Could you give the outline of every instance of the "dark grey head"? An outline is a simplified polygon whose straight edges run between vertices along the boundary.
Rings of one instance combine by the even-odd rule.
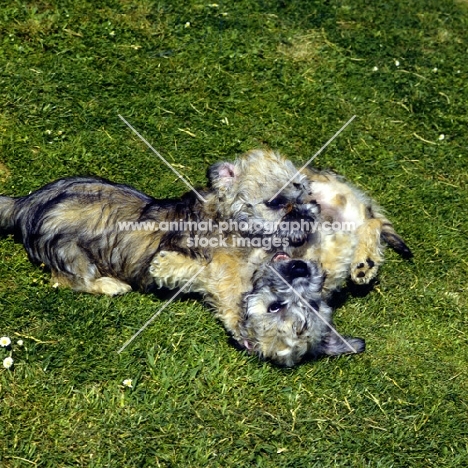
[[[323,276],[316,263],[290,258],[286,253],[278,253],[269,261],[260,267],[253,277],[253,288],[243,299],[243,318],[240,328],[241,344],[250,351],[281,365],[290,366],[298,363],[304,355],[313,351],[321,342],[328,329],[327,325],[331,320],[331,310],[322,300],[321,295]]]
[[[332,310],[322,299],[323,274],[316,263],[300,259],[292,259],[284,252],[276,254],[256,271],[253,277],[253,288],[243,299],[243,319],[240,325],[240,334],[239,343],[251,352],[280,365],[289,367],[297,364],[307,355],[336,355],[362,352],[365,348],[365,342],[358,338],[343,337],[332,327]]]

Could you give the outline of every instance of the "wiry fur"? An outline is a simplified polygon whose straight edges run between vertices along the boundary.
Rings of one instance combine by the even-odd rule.
[[[389,240],[393,248],[406,257],[412,253],[373,200],[338,176],[328,172],[308,171],[306,180],[298,178],[304,190],[301,200],[313,207],[317,204],[321,215],[314,214],[318,222],[353,222],[356,230],[321,230],[318,237],[309,236],[303,245],[290,245],[288,252],[307,266],[311,273],[308,277],[294,277],[290,283],[294,290],[289,289],[273,270],[286,278],[292,261],[270,263],[266,252],[259,249],[248,252],[240,250],[216,251],[210,263],[203,263],[204,268],[190,288],[202,293],[214,307],[217,315],[240,345],[259,355],[288,366],[296,364],[306,354],[341,354],[355,349],[357,353],[364,349],[364,341],[350,338],[344,342],[335,332],[327,333],[326,323],[331,323],[331,310],[326,304],[329,295],[348,278],[359,284],[365,284],[373,278],[383,260],[383,240]],[[154,258],[151,271],[160,282],[176,287],[182,286],[196,274],[202,265],[173,252],[164,252]],[[275,177],[278,166],[285,165],[290,179],[294,174],[291,164],[274,155],[275,164],[271,164],[271,153],[258,150],[247,154],[254,154],[263,174],[268,174],[261,182],[264,193],[268,191],[268,180]],[[275,302],[283,304],[276,314],[269,313],[268,308]],[[229,187],[232,206],[238,198],[236,188]],[[311,308],[323,314],[323,322],[312,312]],[[229,163],[220,163],[214,170],[227,168]],[[318,272],[318,265],[323,270],[324,280]],[[247,197],[243,207],[250,207]]]
[[[51,183],[27,196],[14,199],[6,197],[0,198],[0,217],[4,232],[14,233],[23,244],[31,261],[36,264],[43,264],[52,271],[52,282],[81,291],[113,295],[127,292],[132,289],[148,290],[154,282],[148,270],[150,263],[161,244],[177,248],[173,233],[156,230],[119,230],[119,222],[136,222],[153,221],[157,223],[171,219],[175,212],[183,219],[192,219],[196,216],[207,217],[211,203],[204,205],[191,193],[181,199],[159,201],[128,186],[112,183],[103,179],[87,177],[72,177]],[[205,193],[208,198],[214,194]],[[179,239],[181,249],[184,243]]]
[[[349,183],[342,177],[331,172],[308,170],[305,173],[310,183],[310,198],[319,205],[321,212],[320,219],[321,223],[350,223],[354,225],[354,229],[329,230],[321,230],[319,241],[308,245],[303,257],[320,263],[326,275],[324,287],[324,292],[331,292],[340,287],[348,277],[357,284],[367,284],[375,277],[384,259],[383,253],[386,242],[405,258],[411,257],[412,253],[403,240],[396,232],[392,224],[383,213],[382,209],[367,195]]]
[[[201,193],[207,200],[204,204],[192,192],[176,200],[156,200],[130,187],[95,178],[72,178],[56,181],[27,196],[18,198],[0,197],[0,228],[5,232],[12,232],[22,241],[31,260],[51,269],[53,282],[81,291],[111,295],[125,293],[131,289],[150,290],[152,285],[177,287],[198,273],[191,288],[206,295],[227,329],[239,343],[251,351],[285,366],[295,365],[307,354],[338,354],[364,350],[364,341],[350,338],[351,347],[330,331],[331,311],[323,299],[349,275],[358,283],[370,281],[381,261],[381,237],[404,254],[410,252],[390,223],[370,199],[334,175],[316,172],[300,175],[289,161],[270,151],[253,150],[232,163],[218,163],[209,170],[211,188]],[[205,249],[193,246],[186,241],[197,231],[119,230],[118,222],[138,222],[199,221],[226,220],[249,223],[250,229],[235,235],[269,237],[289,242],[289,253],[304,258],[290,261],[285,253],[273,257],[263,250]],[[318,219],[359,221],[358,229],[352,233],[337,232],[316,237],[308,229],[280,227],[269,233],[261,225],[305,220],[310,223]],[[286,287],[276,273],[288,279],[293,289]],[[270,307],[276,303],[281,305],[275,313]],[[325,284],[320,269],[325,271]]]
[[[332,310],[322,298],[323,274],[315,262],[290,259],[286,253],[265,256],[265,252],[256,248],[246,257],[243,251],[219,249],[215,252],[211,261],[189,260],[178,252],[161,251],[154,259],[150,269],[157,283],[179,287],[189,282],[189,290],[202,293],[206,301],[212,305],[217,316],[241,347],[263,358],[288,367],[298,364],[305,356],[332,355],[363,352],[365,346],[364,341],[358,338],[342,338],[332,326]]]
[[[299,246],[312,241],[312,232],[291,226],[290,230],[285,231],[281,224],[282,220],[291,225],[293,221],[305,220],[313,223],[318,215],[319,210],[316,204],[311,201],[309,190],[309,182],[305,176],[299,173],[292,163],[277,153],[267,150],[251,150],[233,163],[221,162],[212,166],[209,171],[209,177],[220,196],[218,215],[220,219],[231,218],[239,224],[243,222],[250,222],[253,229],[243,235],[269,237],[287,240],[290,245]],[[268,225],[278,224],[277,229],[270,234],[260,227]],[[281,193],[277,192],[286,184]]]
[[[246,154],[233,163],[223,163],[213,166],[209,172],[211,189],[200,192],[207,202],[200,201],[192,191],[179,199],[157,200],[128,186],[113,183],[103,179],[87,177],[73,177],[56,181],[27,196],[16,198],[0,197],[0,228],[5,232],[14,233],[23,244],[32,262],[44,265],[51,270],[53,283],[82,291],[112,295],[125,293],[132,289],[150,290],[154,280],[149,272],[149,266],[156,252],[161,249],[183,252],[188,258],[210,258],[212,250],[190,244],[189,239],[199,231],[163,231],[157,227],[163,222],[193,222],[233,220],[247,222],[251,220],[278,222],[284,219],[306,216],[312,220],[318,208],[313,204],[303,204],[302,200],[307,196],[305,177],[298,176],[292,187],[284,190],[280,204],[271,207],[268,200],[283,184],[296,175],[294,166],[272,152],[259,154],[255,151]],[[272,237],[303,243],[308,237],[308,232],[279,230],[272,233]],[[154,222],[155,229],[120,230],[118,222]],[[236,234],[249,236],[255,233],[240,231]],[[275,172],[272,180],[267,168]],[[222,235],[229,237],[229,232]]]
[[[338,355],[348,353],[359,353],[365,350],[365,342],[359,338],[342,338],[332,326],[332,309],[327,305],[322,296],[323,274],[315,262],[289,259],[285,254],[279,254],[259,269],[252,278],[252,290],[244,295],[240,331],[241,337],[246,348],[281,365],[290,367],[298,363],[306,356],[329,355]]]

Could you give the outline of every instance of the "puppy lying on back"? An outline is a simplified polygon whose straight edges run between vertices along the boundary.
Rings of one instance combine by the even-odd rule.
[[[189,260],[179,252],[162,251],[154,257],[150,270],[158,284],[175,288],[190,284],[189,290],[202,294],[224,326],[241,348],[279,365],[290,367],[295,365],[305,358],[326,355],[334,356],[365,351],[365,342],[359,338],[342,337],[335,329],[332,322],[332,310],[323,298],[323,274],[316,262],[292,259],[285,253],[267,254],[263,249],[252,249],[248,255],[245,248],[216,249],[210,262],[197,259]]]
[[[307,355],[331,355],[362,352],[365,346],[364,341],[358,338],[342,338],[332,327],[332,311],[326,303],[329,296],[349,278],[359,284],[365,284],[375,277],[378,267],[383,261],[383,242],[387,241],[396,251],[406,257],[411,256],[411,252],[377,205],[370,198],[335,174],[308,170],[305,202],[314,213],[307,218],[315,218],[315,235],[309,234],[304,242],[283,246],[284,250],[273,256],[262,249],[243,249],[216,250],[210,263],[189,260],[177,252],[162,251],[155,256],[150,269],[158,284],[179,287],[193,279],[190,290],[202,293],[213,306],[216,314],[239,344],[249,351],[282,365],[291,366],[297,364]],[[290,207],[277,193],[274,209],[285,216]],[[269,152],[264,153],[260,150],[255,153],[260,161],[263,157],[273,176],[277,170],[269,157]],[[320,216],[316,215],[315,202],[321,210]],[[200,267],[204,268],[193,281]],[[264,198],[269,203],[267,191]]]
[[[304,257],[310,260],[319,262],[326,276],[324,287],[324,292],[331,292],[341,287],[348,278],[358,285],[367,284],[377,275],[378,269],[385,259],[383,255],[386,244],[390,245],[395,251],[405,258],[409,258],[413,255],[402,238],[395,230],[391,222],[387,219],[382,210],[374,200],[340,176],[331,172],[306,169],[305,174],[309,182],[310,198],[306,200],[316,202],[320,208],[319,241],[308,244],[306,251],[302,253]]]
[[[345,244],[340,234],[318,237],[310,227],[316,220],[319,212],[318,201],[336,218],[348,212],[343,204],[333,201],[327,206],[328,189],[314,191],[314,177],[298,174],[293,164],[273,152],[257,150],[248,153],[233,163],[218,163],[209,170],[211,188],[201,192],[204,201],[191,192],[176,200],[156,200],[130,187],[95,178],[72,178],[56,181],[27,196],[18,198],[0,197],[0,229],[13,233],[22,241],[30,259],[36,264],[43,264],[52,271],[52,282],[81,291],[114,295],[136,289],[147,291],[154,285],[172,287],[181,284],[191,269],[209,266],[192,288],[203,293],[216,305],[219,317],[238,342],[249,350],[284,365],[294,365],[307,354],[341,354],[345,352],[360,352],[365,348],[362,340],[350,338],[347,345],[331,328],[331,311],[323,300],[348,274],[353,263],[358,271],[376,248],[379,253],[381,232],[392,234],[386,240],[400,239],[386,219],[361,206],[366,204],[352,191],[344,195],[348,203],[356,203],[363,229],[354,231]],[[229,254],[214,244],[193,243],[194,237],[207,235],[198,225],[211,222],[216,227],[218,239],[235,247],[239,239],[252,241],[239,250],[232,249]],[[161,228],[172,222],[190,224],[168,230]],[[340,195],[344,188],[334,181],[330,186]],[[368,282],[375,272],[361,277],[360,270],[354,276]],[[300,260],[289,258],[289,254],[305,256]],[[282,252],[273,258],[266,250]],[[151,229],[141,228],[141,223],[150,223]],[[289,283],[288,287],[280,287],[282,279]],[[320,267],[325,269],[325,284]]]

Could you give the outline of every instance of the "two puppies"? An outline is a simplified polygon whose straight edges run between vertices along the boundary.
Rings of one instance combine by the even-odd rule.
[[[251,151],[239,161],[254,161],[261,174],[260,184],[255,180],[236,178],[236,164],[221,163],[216,167],[231,167],[232,182],[222,184],[228,206],[242,207],[235,211],[242,220],[273,221],[282,226],[274,234],[293,241],[281,246],[275,255],[263,249],[215,249],[209,263],[187,258],[179,253],[162,250],[154,257],[150,270],[158,285],[176,287],[191,281],[191,290],[204,294],[227,329],[241,346],[252,352],[286,366],[297,364],[305,355],[322,354],[333,355],[364,351],[364,342],[357,338],[344,338],[339,336],[332,326],[332,312],[327,303],[329,296],[349,278],[359,284],[366,284],[376,275],[378,267],[383,261],[383,242],[387,239],[392,247],[403,255],[410,256],[410,251],[376,203],[335,174],[309,171],[306,177],[288,170],[289,177],[295,176],[289,192],[276,193],[284,184],[285,177],[277,178],[291,163],[273,153],[264,151]],[[314,220],[312,229],[298,230],[299,220]],[[247,232],[250,236],[267,234],[260,227],[254,232]],[[300,214],[291,218],[290,213]]]
[[[190,272],[204,268],[192,284],[192,290],[204,293],[211,302],[226,328],[244,348],[284,365],[293,366],[306,354],[337,354],[362,351],[365,343],[359,339],[341,339],[331,325],[332,310],[326,305],[326,297],[349,275],[359,282],[367,282],[374,276],[381,259],[381,238],[392,241],[394,246],[405,246],[388,221],[365,199],[346,185],[340,186],[337,177],[320,174],[299,175],[292,163],[270,151],[251,151],[234,163],[218,163],[209,170],[211,188],[202,192],[204,203],[191,192],[177,200],[156,200],[130,187],[95,178],[73,178],[56,181],[25,197],[14,198],[0,197],[0,228],[18,235],[33,263],[45,264],[52,271],[52,281],[79,291],[112,295],[125,293],[133,289],[149,291],[153,285],[173,287],[192,277]],[[244,226],[239,232],[231,229],[220,234],[224,243],[228,242],[231,248],[206,247],[192,242],[194,236],[202,234],[196,226],[211,220],[218,224],[232,222]],[[311,227],[325,214],[335,220],[350,212],[362,222],[358,230],[348,233],[317,234]],[[189,223],[190,229],[162,230],[161,225],[175,221]],[[129,223],[152,223],[155,229],[120,229]],[[251,241],[250,248],[234,245],[239,239]],[[335,198],[328,200],[330,186],[338,193]],[[322,183],[321,189],[314,187],[314,182]],[[322,181],[322,177],[331,177],[331,182]],[[349,203],[358,209],[346,210]],[[323,266],[326,276],[322,274],[319,265]]]

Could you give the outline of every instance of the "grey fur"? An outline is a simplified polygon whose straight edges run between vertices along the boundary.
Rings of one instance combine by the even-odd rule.
[[[270,262],[266,262],[257,270],[252,279],[252,290],[245,294],[242,305],[243,315],[239,325],[240,333],[240,342],[248,350],[281,365],[289,367],[297,364],[307,356],[335,355],[364,352],[366,342],[359,338],[345,338],[338,334],[333,327],[332,318],[332,310],[323,299],[322,289],[324,277],[316,262],[289,259],[285,254],[277,254]]]

